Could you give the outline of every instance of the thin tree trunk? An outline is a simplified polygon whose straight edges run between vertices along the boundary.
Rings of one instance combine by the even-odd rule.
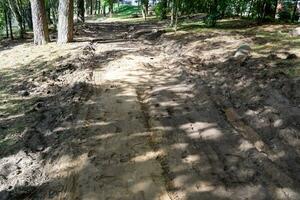
[[[57,23],[58,19],[57,21],[57,16],[54,8],[51,9],[52,16],[53,26],[54,24],[54,29],[57,29]]]
[[[78,15],[78,19],[80,22],[84,22],[85,20],[85,11],[84,0],[77,0],[77,5]]]
[[[97,10],[98,6],[98,0],[95,0],[94,14],[94,15],[98,15],[97,14],[98,8]]]
[[[176,8],[175,0],[172,0],[171,16],[170,26],[173,27],[175,22],[175,8],[176,10],[175,6]]]
[[[18,6],[18,4],[16,0],[12,0],[8,1],[9,3],[9,5],[17,21],[19,28],[19,34],[20,38],[24,38],[25,30],[23,29],[22,16],[20,12],[20,10]]]
[[[101,11],[101,0],[99,0],[98,9],[97,7],[99,15],[102,14]]]
[[[59,0],[59,6],[58,10],[59,14],[58,25],[58,37],[57,42],[60,44],[69,43],[67,42],[72,42],[73,38],[73,9],[74,5],[73,4],[73,0]]]
[[[103,8],[103,15],[106,16],[106,7],[104,3]]]
[[[32,18],[33,24],[34,40],[34,44],[39,45],[45,44],[49,42],[50,41],[49,36],[47,20],[45,6],[45,1],[43,0],[31,0]]]
[[[9,34],[8,19],[8,15],[7,8],[5,8],[4,11],[5,22],[6,32],[6,37],[9,38]]]
[[[149,4],[149,0],[142,0],[141,4],[142,10],[142,14],[145,21],[147,20],[148,10]]]
[[[11,40],[13,40],[14,39],[12,27],[12,18],[11,13],[12,12],[8,11],[8,21],[9,25],[10,35]]]
[[[24,9],[23,8],[22,1],[21,0],[17,0],[18,6],[22,21],[22,26],[24,30],[26,30],[25,15]]]
[[[175,28],[174,26],[175,32],[177,32],[178,24],[178,17],[179,5],[177,4],[179,4],[178,0],[175,0],[175,5],[176,3],[175,8],[176,6],[175,10],[175,14],[176,12],[175,17]]]
[[[109,17],[112,18],[113,16],[113,2],[114,1],[110,0],[109,5]]]
[[[292,22],[294,22],[296,18],[297,8],[299,0],[296,0],[295,3],[292,17]]]
[[[90,0],[90,15],[93,15],[93,0]]]
[[[31,8],[31,4],[29,1],[29,4],[27,8],[26,9],[26,18],[25,18],[27,22],[28,26],[30,30],[33,30],[32,14]]]

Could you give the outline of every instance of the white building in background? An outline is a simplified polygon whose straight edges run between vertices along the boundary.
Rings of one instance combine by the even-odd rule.
[[[120,2],[122,2],[124,4],[132,5],[137,6],[138,5],[140,0],[120,0]],[[159,1],[160,0],[149,0],[150,7],[152,5],[153,5],[157,4]]]

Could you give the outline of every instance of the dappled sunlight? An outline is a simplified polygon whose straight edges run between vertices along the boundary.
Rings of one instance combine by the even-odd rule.
[[[59,177],[60,178],[66,178],[72,174],[73,173],[77,173],[84,169],[88,162],[87,157],[88,157],[87,154],[82,154],[77,157],[73,158],[67,155],[64,155],[58,158],[57,160],[51,162],[55,163],[54,167],[52,163],[49,163],[49,169],[46,170],[48,170],[47,173],[50,177],[54,179]],[[48,168],[47,165],[46,168]]]
[[[180,128],[186,131],[191,139],[198,139],[209,140],[213,140],[220,139],[223,135],[223,134],[219,129],[215,128],[218,125],[209,123],[195,122],[197,123],[192,123],[183,125],[182,124]]]
[[[187,148],[189,144],[187,143],[175,143],[177,144],[173,144],[171,147],[172,149],[179,150],[183,150]]]
[[[199,155],[189,155],[183,159],[183,163],[188,163],[189,164],[194,163],[200,161],[200,159],[201,159]]]
[[[299,55],[296,38],[280,32],[281,26],[274,25],[258,27],[251,24],[241,31],[232,27],[233,20],[220,21],[217,28],[207,28],[191,33],[188,24],[179,27],[179,31],[160,35],[153,39],[144,39],[143,34],[135,39],[126,36],[144,29],[161,29],[162,25],[148,22],[129,24],[122,22],[109,23],[100,21],[78,24],[74,43],[64,45],[48,44],[44,46],[34,46],[28,43],[1,49],[0,72],[2,72],[0,91],[0,153],[0,182],[6,185],[0,187],[0,194],[16,194],[17,198],[56,199],[99,199],[174,200],[211,199],[215,200],[234,199],[300,199],[298,190],[300,177],[298,163],[300,153],[299,144],[296,80],[283,74],[298,65],[299,58],[287,59],[291,52]],[[253,49],[251,55],[242,62],[231,59],[241,44],[246,44]],[[272,50],[277,56],[268,56]],[[296,77],[294,71],[288,72]]]
[[[299,191],[295,191],[290,188],[277,188],[275,192],[277,198],[280,199],[287,199],[285,198],[294,199],[299,199],[300,197]]]
[[[249,142],[250,141],[245,140],[241,140],[240,142],[239,149],[241,151],[248,151],[254,148],[255,148],[254,145]]]
[[[147,152],[143,155],[140,155],[135,157],[131,159],[131,161],[136,162],[145,162],[152,159],[156,159],[157,157],[162,156],[165,154],[163,150],[158,150],[160,151],[155,151]]]

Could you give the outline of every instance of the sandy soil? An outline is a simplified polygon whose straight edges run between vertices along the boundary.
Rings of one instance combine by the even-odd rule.
[[[145,199],[149,200],[224,199],[300,199],[299,121],[300,117],[299,78],[296,72],[299,63],[296,39],[282,49],[271,48],[263,49],[259,45],[269,46],[267,41],[258,35],[224,31],[163,33],[161,24],[111,22],[107,23],[88,23],[76,29],[76,43],[60,46],[53,43],[42,47],[35,47],[28,43],[2,46],[0,54],[1,59],[0,156],[0,199]],[[252,48],[251,54],[241,61],[233,59],[234,52],[245,42]],[[275,27],[271,31],[276,31],[281,28]]]

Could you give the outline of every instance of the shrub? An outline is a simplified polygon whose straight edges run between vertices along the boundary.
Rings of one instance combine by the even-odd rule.
[[[284,9],[282,10],[278,13],[279,19],[280,20],[286,22],[288,22],[291,18],[291,14],[289,10],[288,9]]]
[[[159,19],[164,19],[166,18],[166,14],[167,12],[166,7],[162,4],[164,3],[160,2],[155,6],[154,11],[156,15]]]
[[[218,15],[216,14],[212,14],[208,15],[204,20],[204,24],[205,22],[206,26],[211,27],[215,27],[217,23],[218,17]]]

